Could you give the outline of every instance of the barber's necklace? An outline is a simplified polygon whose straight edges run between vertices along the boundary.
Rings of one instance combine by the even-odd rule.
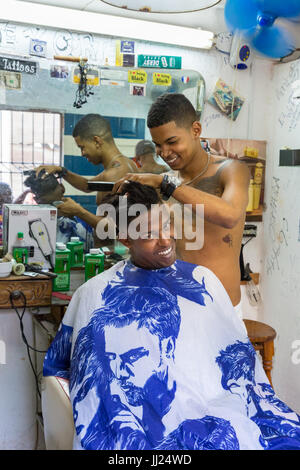
[[[202,171],[191,180],[187,182],[186,182],[182,184],[188,185],[195,181],[198,178],[204,174],[207,170],[209,165],[211,155],[209,152],[207,155],[207,162],[205,166]]]

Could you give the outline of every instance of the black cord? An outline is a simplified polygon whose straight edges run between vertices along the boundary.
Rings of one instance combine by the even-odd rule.
[[[39,385],[38,376],[33,365],[30,353],[30,350],[41,353],[45,353],[48,351],[42,351],[35,348],[30,345],[29,344],[25,335],[24,330],[23,318],[25,313],[27,304],[26,299],[26,297],[23,292],[19,291],[19,296],[21,296],[22,297],[24,301],[23,310],[21,314],[18,312],[18,308],[14,305],[14,301],[13,292],[10,293],[10,297],[9,297],[12,308],[14,309],[19,319],[20,325],[21,335],[22,339],[26,346],[30,365],[32,369],[35,379],[36,384],[37,392],[40,398],[41,398],[41,394],[39,389]]]

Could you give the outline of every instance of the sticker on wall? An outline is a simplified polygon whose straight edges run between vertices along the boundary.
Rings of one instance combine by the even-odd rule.
[[[160,68],[175,69],[181,69],[182,58],[178,56],[166,56],[142,55],[138,55],[138,67]]]
[[[170,86],[172,83],[172,78],[170,74],[164,73],[160,73],[157,72],[153,73],[153,85],[168,86]]]
[[[124,87],[126,82],[121,80],[120,80],[102,79],[101,77],[100,84],[100,85],[109,86],[120,86]]]
[[[21,73],[16,72],[12,72],[0,71],[0,86],[3,88],[9,89],[20,90],[22,81],[21,77],[22,77]]]
[[[216,108],[233,121],[235,121],[239,113],[244,102],[244,98],[243,98],[234,90],[223,81],[224,80],[219,79],[216,84],[212,95],[209,97],[208,102]]]
[[[129,83],[142,84],[146,84],[147,82],[147,74],[145,71],[141,70],[129,70],[128,73],[128,81]]]
[[[189,76],[182,76],[181,79],[182,83],[187,84],[188,83],[190,79],[189,80]]]
[[[87,70],[87,85],[92,86],[98,86],[100,83],[100,72],[98,68],[96,67],[92,67]],[[79,67],[75,67],[73,71],[73,83],[78,84],[80,83],[80,78],[81,76]]]
[[[3,70],[11,72],[16,72],[29,74],[33,75],[37,73],[37,66],[38,66],[37,62],[34,62],[5,57],[0,57],[0,70]]]
[[[146,96],[146,87],[147,86],[143,85],[130,84],[130,95],[139,96]]]
[[[122,54],[122,66],[125,67],[134,67],[135,65],[135,55],[133,54]]]
[[[29,50],[30,55],[33,55],[41,57],[46,57],[47,46],[47,42],[45,41],[40,40],[36,39],[31,39],[30,42],[30,52]]]
[[[69,68],[68,66],[52,65],[51,64],[50,71],[50,77],[53,78],[57,78],[64,79],[68,78],[69,74]]]
[[[120,45],[120,52],[126,54],[134,54],[135,43],[136,42],[132,41],[121,40]]]
[[[127,71],[120,70],[106,69],[101,69],[101,79],[107,79],[119,81],[119,80],[128,82],[127,81],[128,77],[128,75]]]

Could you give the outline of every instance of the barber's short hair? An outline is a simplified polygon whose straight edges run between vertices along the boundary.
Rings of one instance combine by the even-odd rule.
[[[147,125],[149,129],[166,124],[173,121],[180,127],[184,127],[186,128],[191,127],[193,122],[198,121],[199,117],[191,102],[182,94],[176,93],[165,93],[157,98],[150,108],[147,119]]]
[[[92,140],[94,136],[98,136],[102,137],[105,141],[112,141],[113,139],[112,133],[109,121],[102,116],[98,114],[88,114],[78,121],[74,128],[73,133],[72,132],[73,137],[79,137],[86,140]]]
[[[132,205],[139,204],[145,207],[145,212],[151,209],[152,205],[158,204],[162,203],[162,202],[156,190],[151,186],[142,184],[138,182],[132,181],[127,182],[129,183],[124,183],[122,189],[121,193],[109,193],[102,199],[101,204],[111,204],[115,208],[116,214],[116,230],[119,234],[120,218],[121,220],[120,213],[125,207],[127,211],[126,217],[127,217],[128,224],[138,216],[134,215],[134,216],[128,214]],[[126,206],[124,203],[124,197],[126,197]]]
[[[139,142],[138,142],[135,148],[135,157],[140,156],[151,153],[152,154],[156,154],[156,152],[155,145],[149,140],[143,140]]]

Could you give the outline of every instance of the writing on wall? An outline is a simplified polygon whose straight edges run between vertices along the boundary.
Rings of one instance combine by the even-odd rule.
[[[291,132],[295,129],[300,122],[300,100],[295,99],[293,96],[293,91],[292,84],[300,78],[300,61],[295,62],[291,63],[288,74],[284,76],[282,80],[276,88],[275,93],[276,98],[281,104],[279,108],[280,112],[278,118],[278,122],[281,128]]]
[[[89,33],[79,33],[66,30],[52,30],[41,27],[35,26],[18,25],[7,22],[0,22],[0,49],[14,52],[20,54],[29,55],[29,50],[30,40],[35,39],[42,40],[47,42],[47,57],[51,58],[55,55],[83,57],[87,57],[90,62],[102,62],[104,53],[103,48],[103,41],[109,41],[109,39],[95,36]]]
[[[273,175],[272,180],[271,188],[270,209],[268,229],[269,241],[270,245],[269,254],[266,258],[266,271],[269,276],[275,271],[279,271],[281,258],[284,248],[288,247],[288,220],[284,217],[280,217],[279,205],[280,203],[280,179]]]

